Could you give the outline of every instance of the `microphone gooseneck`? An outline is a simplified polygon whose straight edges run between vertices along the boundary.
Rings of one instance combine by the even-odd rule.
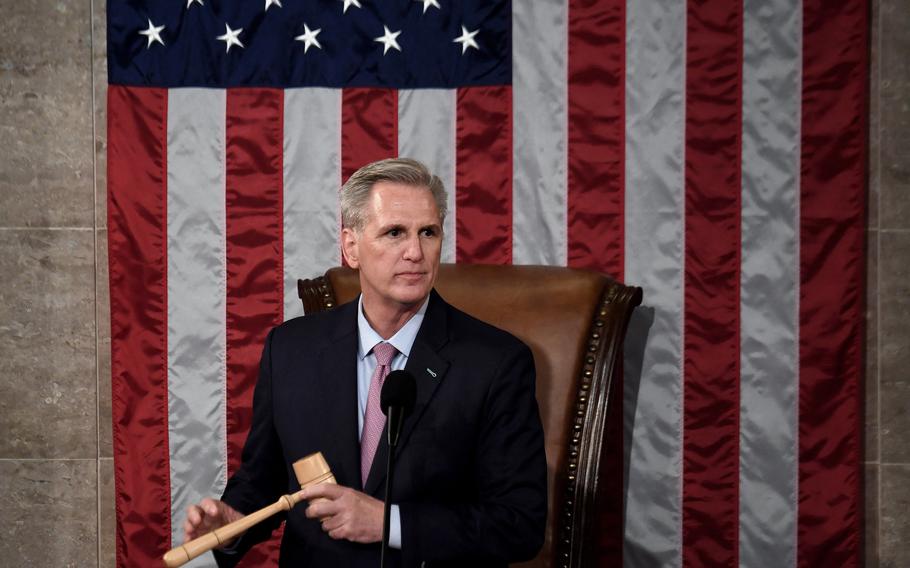
[[[385,491],[380,568],[384,568],[389,546],[389,521],[390,515],[392,482],[394,470],[393,466],[396,448],[404,419],[411,411],[416,401],[416,381],[412,374],[404,370],[391,371],[385,379],[380,396],[380,408],[387,417],[387,438],[389,447],[385,485]]]

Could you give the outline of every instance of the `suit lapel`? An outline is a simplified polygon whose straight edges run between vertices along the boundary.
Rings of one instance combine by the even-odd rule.
[[[319,400],[328,401],[329,407],[338,410],[327,414],[328,419],[326,424],[315,424],[311,426],[325,430],[325,439],[331,441],[333,447],[322,449],[339,484],[359,488],[361,483],[360,468],[360,449],[358,431],[358,418],[357,369],[356,362],[358,342],[356,319],[356,301],[352,310],[349,305],[338,308],[339,312],[338,324],[332,331],[332,344],[321,352],[318,365],[318,382],[322,389]]]
[[[399,453],[406,443],[411,433],[429,405],[438,387],[444,379],[450,363],[439,356],[439,351],[448,340],[446,304],[433,290],[423,322],[413,345],[405,369],[414,376],[417,387],[417,395],[414,408],[403,424],[397,450]],[[367,494],[374,495],[386,478],[386,468],[389,450],[386,425],[376,452],[364,490]]]

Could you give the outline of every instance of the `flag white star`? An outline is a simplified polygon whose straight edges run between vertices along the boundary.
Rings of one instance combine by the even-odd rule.
[[[385,55],[391,47],[401,52],[401,48],[398,43],[396,38],[401,34],[400,30],[396,32],[391,32],[384,24],[384,35],[373,39],[376,42],[382,43],[384,47],[383,55]]]
[[[295,37],[295,40],[304,42],[304,52],[306,53],[311,46],[321,49],[321,45],[317,38],[322,29],[310,30],[305,22],[304,24],[304,33]]]
[[[361,5],[359,0],[343,0],[344,5],[343,6],[343,13],[347,13],[346,12],[351,5],[352,5],[358,8],[362,8],[362,5]]]
[[[203,0],[187,0],[187,9],[189,9],[190,8],[192,4],[197,3],[201,6],[203,6]]]
[[[469,46],[479,50],[479,47],[474,38],[479,32],[479,29],[472,32],[469,32],[466,27],[462,25],[461,27],[462,31],[462,35],[452,41],[455,43],[460,43],[462,46],[462,55],[466,52]]]
[[[282,7],[280,0],[265,0],[265,11],[267,11],[272,4],[277,5],[279,8]]]
[[[244,46],[237,36],[243,31],[243,27],[233,31],[226,22],[225,26],[226,30],[225,34],[216,37],[217,40],[226,41],[226,53],[228,53],[233,44],[243,48]]]
[[[165,45],[159,33],[166,28],[164,25],[159,26],[155,26],[149,18],[148,20],[148,29],[139,31],[139,34],[146,36],[148,41],[147,45],[147,49],[150,48],[153,43],[157,41],[162,45]]]
[[[427,9],[432,6],[438,9],[442,9],[441,8],[437,0],[413,0],[416,2],[423,2],[423,13],[426,13]]]

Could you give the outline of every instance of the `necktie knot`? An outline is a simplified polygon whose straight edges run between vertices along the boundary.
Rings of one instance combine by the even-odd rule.
[[[396,348],[389,343],[382,342],[373,347],[373,352],[376,358],[378,365],[387,367],[390,366],[392,360],[398,352]]]

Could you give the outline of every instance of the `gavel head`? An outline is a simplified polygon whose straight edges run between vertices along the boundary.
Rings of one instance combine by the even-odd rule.
[[[324,483],[336,483],[335,479],[327,462],[321,452],[316,452],[298,460],[293,464],[293,468],[301,489],[313,485]]]

